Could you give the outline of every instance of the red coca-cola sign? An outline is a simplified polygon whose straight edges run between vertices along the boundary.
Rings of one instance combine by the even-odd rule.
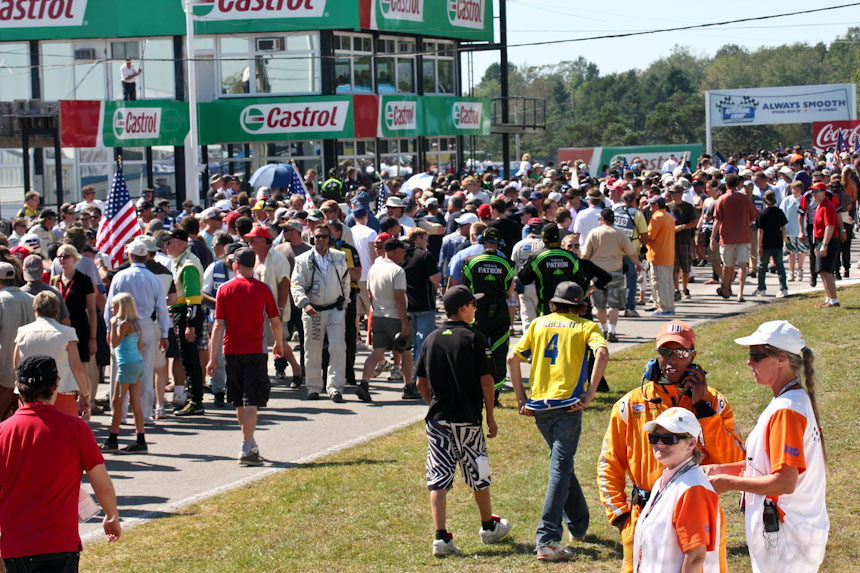
[[[845,121],[813,122],[813,134],[814,146],[817,152],[823,152],[830,148],[837,148],[838,140],[840,130],[845,141],[849,148],[853,150],[855,137],[860,137],[860,120],[847,120]]]

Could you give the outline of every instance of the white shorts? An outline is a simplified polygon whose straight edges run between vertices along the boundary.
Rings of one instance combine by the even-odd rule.
[[[734,267],[736,263],[744,266],[749,262],[750,254],[750,243],[739,244],[721,245],[720,252],[723,265],[727,267]]]

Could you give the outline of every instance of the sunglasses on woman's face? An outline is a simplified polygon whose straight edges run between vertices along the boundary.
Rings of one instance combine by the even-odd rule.
[[[74,256],[70,254],[68,254],[58,255],[58,259],[63,260],[68,259],[66,258],[71,258]]]
[[[650,444],[655,445],[660,442],[666,445],[674,445],[679,443],[685,436],[674,434],[664,434],[650,433],[648,436],[648,440]]]
[[[749,353],[749,358],[750,362],[756,363],[761,361],[770,356],[770,355],[764,352],[755,352],[751,350]]]

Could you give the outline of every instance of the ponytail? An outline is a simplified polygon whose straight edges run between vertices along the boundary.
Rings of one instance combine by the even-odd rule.
[[[814,355],[812,351],[809,347],[804,347],[802,351],[802,362],[804,382],[805,387],[810,400],[821,440],[822,449],[826,463],[827,457],[824,441],[822,425],[821,424],[815,396],[815,384],[816,382],[814,368]]]

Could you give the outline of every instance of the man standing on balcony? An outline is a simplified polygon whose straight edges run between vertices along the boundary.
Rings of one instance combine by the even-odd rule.
[[[135,68],[130,57],[127,57],[124,64],[120,68],[121,80],[123,91],[123,101],[136,101],[137,97],[135,79],[141,74],[142,70]]]

